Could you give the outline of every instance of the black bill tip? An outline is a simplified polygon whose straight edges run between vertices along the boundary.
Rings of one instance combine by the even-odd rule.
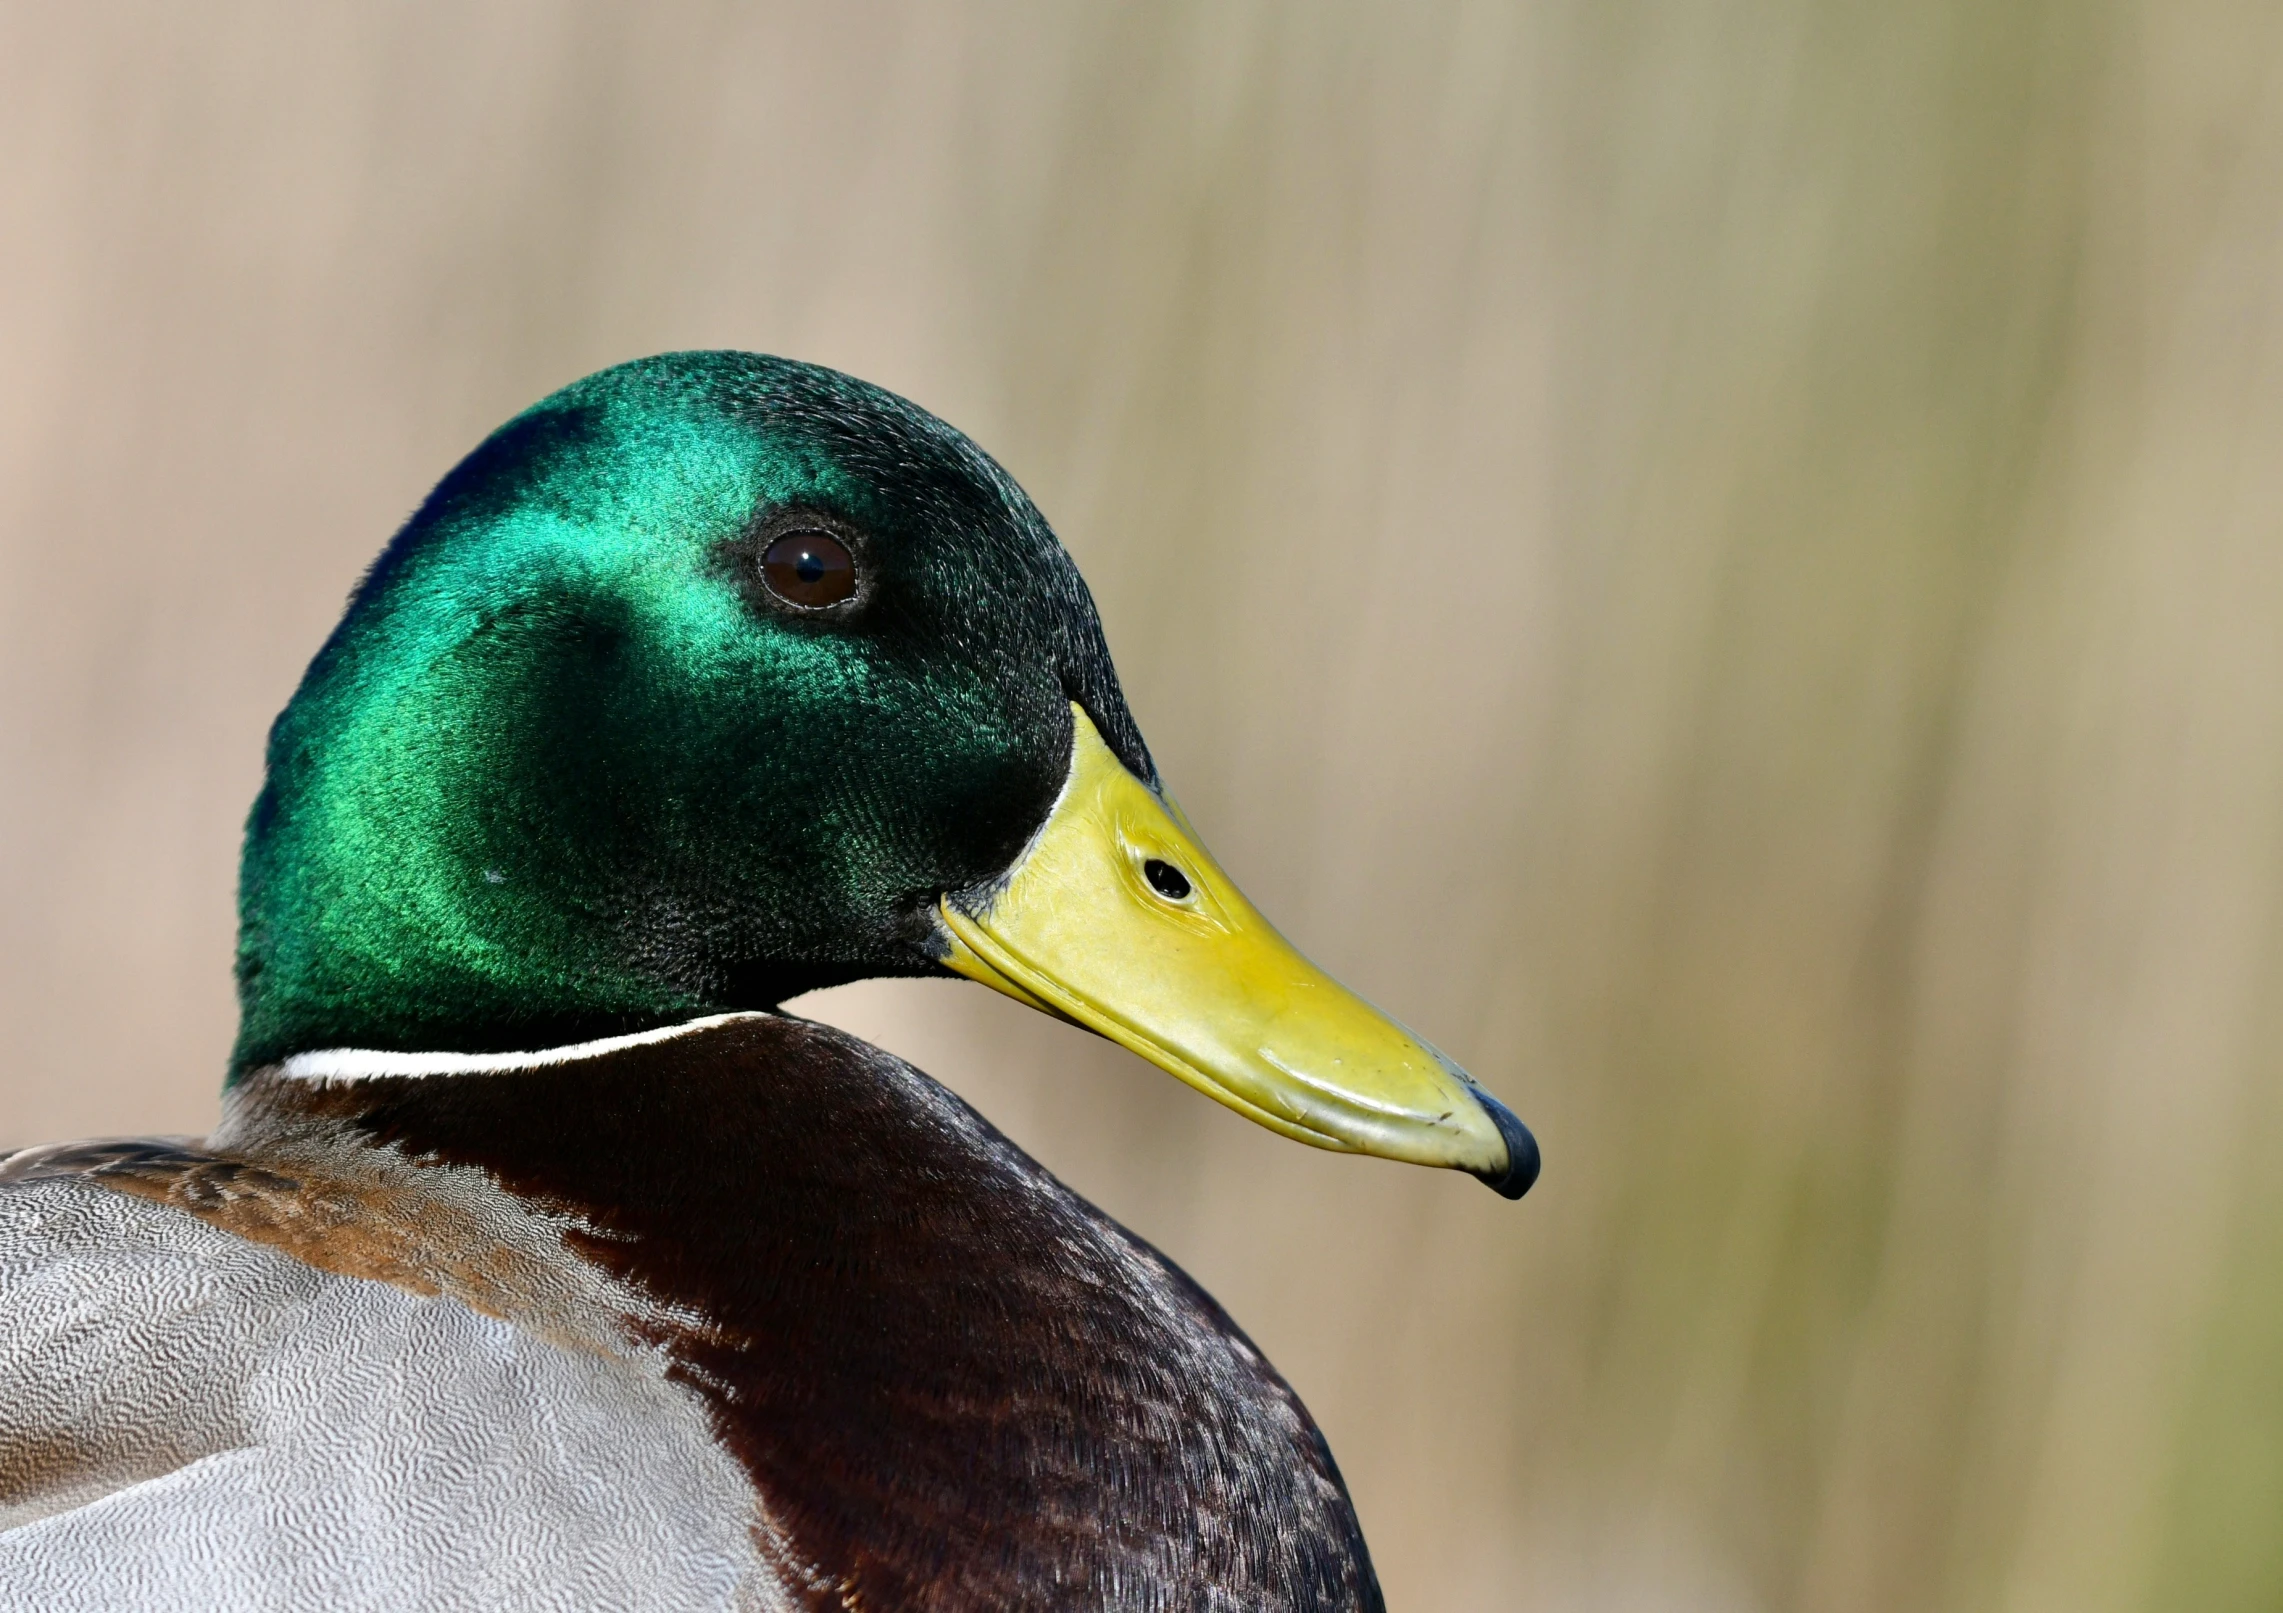
[[[1538,1145],[1532,1133],[1514,1114],[1494,1097],[1478,1089],[1474,1094],[1494,1123],[1507,1147],[1508,1158],[1503,1172],[1477,1172],[1480,1179],[1503,1197],[1514,1201],[1527,1193],[1540,1174],[1541,1158]]]

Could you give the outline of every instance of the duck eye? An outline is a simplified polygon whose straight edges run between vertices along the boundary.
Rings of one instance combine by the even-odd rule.
[[[1185,901],[1192,893],[1191,881],[1177,868],[1162,859],[1149,859],[1144,864],[1143,873],[1150,885],[1162,896],[1171,901]]]
[[[822,532],[803,531],[786,534],[770,544],[761,559],[761,573],[769,590],[790,605],[817,609],[847,600],[855,592],[856,577],[853,559],[844,543]]]

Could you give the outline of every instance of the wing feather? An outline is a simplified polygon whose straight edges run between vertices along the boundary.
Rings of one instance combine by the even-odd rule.
[[[565,1347],[453,1299],[317,1268],[165,1203],[105,1185],[85,1145],[0,1160],[0,1609],[253,1608],[728,1608],[777,1602],[753,1545],[754,1497],[691,1394],[666,1378],[663,1363]],[[183,1144],[99,1144],[109,1161],[152,1165]]]

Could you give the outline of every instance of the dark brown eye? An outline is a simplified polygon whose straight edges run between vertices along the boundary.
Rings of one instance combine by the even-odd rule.
[[[855,592],[856,578],[853,557],[840,541],[820,531],[797,531],[778,538],[766,549],[761,562],[762,576],[770,591],[789,604],[807,608],[821,608],[846,600]]]

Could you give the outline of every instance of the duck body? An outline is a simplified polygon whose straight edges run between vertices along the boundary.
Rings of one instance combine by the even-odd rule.
[[[967,438],[903,400],[832,371],[750,354],[697,352],[634,362],[578,382],[506,424],[446,476],[373,565],[274,728],[240,866],[239,1032],[213,1137],[47,1146],[0,1160],[0,1609],[1132,1609],[1363,1610],[1381,1605],[1360,1530],[1325,1443],[1292,1392],[1209,1297],[914,1069],[779,1007],[794,993],[873,975],[962,975],[1112,1039],[1269,1129],[1312,1145],[1464,1170],[1517,1197],[1537,1174],[1528,1131],[1451,1061],[1311,966],[1245,901],[1162,790],[1076,570],[1022,490]]]
[[[202,1144],[132,1143],[31,1151],[0,1167],[0,1334],[57,1343],[0,1356],[0,1451],[42,1453],[0,1476],[0,1607],[661,1608],[1378,1607],[1367,1554],[1336,1467],[1297,1398],[1214,1303],[1162,1257],[1076,1197],[954,1096],[908,1065],[831,1029],[786,1016],[751,1014],[636,1045],[517,1068],[355,1079],[260,1072],[232,1090],[223,1126]]]

